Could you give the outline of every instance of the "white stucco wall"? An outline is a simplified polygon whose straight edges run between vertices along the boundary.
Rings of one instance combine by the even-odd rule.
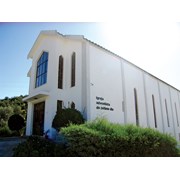
[[[175,132],[175,136],[177,140],[180,140],[180,110],[179,112],[180,108],[180,105],[178,95],[178,91],[172,88],[170,88],[171,99],[171,103],[173,116]]]
[[[164,128],[164,132],[168,133],[174,136],[175,136],[174,127],[174,122],[172,114],[171,101],[170,97],[169,86],[164,83],[160,81],[159,80],[159,85],[160,91],[162,110],[163,120]],[[166,98],[167,106],[167,110],[166,112],[165,100]],[[168,118],[169,120],[169,127],[168,124]],[[168,117],[167,115],[168,112]]]
[[[148,126],[152,128],[155,128],[155,121],[153,108],[153,104],[152,95],[154,95],[155,109],[157,125],[157,129],[162,132],[163,132],[163,123],[162,118],[161,105],[159,93],[158,84],[158,80],[150,75],[145,73],[144,75],[145,83],[146,94],[147,106],[147,114]]]
[[[33,123],[32,125],[33,121],[32,123],[33,115],[33,104],[30,102],[28,102],[27,116],[26,129],[26,135],[28,135],[28,136],[32,134],[32,129]]]
[[[90,120],[94,119],[99,116],[100,117],[104,117],[108,118],[111,122],[122,123],[124,123],[124,114],[122,106],[123,97],[122,88],[121,62],[117,57],[113,55],[98,47],[91,44],[90,46],[89,44],[89,60],[90,82],[89,86],[90,90]]]
[[[53,119],[57,109],[57,100],[62,100],[65,107],[68,108],[68,107],[73,101],[75,104],[77,109],[81,111],[82,111],[84,107],[82,107],[82,83],[81,79],[82,75],[82,46],[80,42],[76,41],[72,42],[67,40],[66,39],[62,45],[63,47],[62,49],[61,45],[61,41],[56,42],[56,55],[54,55],[54,59],[52,59],[53,63],[50,65],[52,66],[50,72],[49,71],[50,77],[51,86],[52,88],[50,94],[51,102],[52,106],[51,115],[51,119]],[[62,55],[64,60],[64,65],[63,84],[63,89],[58,89],[58,76],[59,56]],[[71,57],[73,52],[77,53],[76,54],[76,82],[74,87],[71,87]]]
[[[137,93],[138,104],[139,120],[139,125],[145,127],[147,127],[147,119],[146,110],[145,97],[144,90],[143,73],[141,70],[132,65],[127,62],[123,62],[124,76],[124,89],[126,93],[125,100],[126,101],[125,106],[127,123],[131,123],[136,124],[135,107],[134,92],[134,88],[136,89]]]

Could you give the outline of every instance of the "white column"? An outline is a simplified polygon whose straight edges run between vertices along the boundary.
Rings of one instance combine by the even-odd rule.
[[[26,135],[28,136],[32,135],[32,131],[33,121],[33,104],[30,102],[28,102],[28,108],[27,115],[26,130]]]

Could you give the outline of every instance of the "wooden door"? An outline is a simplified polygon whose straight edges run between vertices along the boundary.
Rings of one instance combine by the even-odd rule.
[[[45,102],[40,102],[42,103],[35,104],[34,107],[34,112],[33,127],[33,135],[38,135],[42,136],[44,132],[44,116],[45,106]]]

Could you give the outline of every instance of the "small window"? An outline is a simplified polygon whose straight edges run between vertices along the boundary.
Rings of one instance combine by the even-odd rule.
[[[179,128],[179,123],[177,110],[176,103],[175,104],[175,109],[176,115],[177,125]]]
[[[59,89],[63,89],[63,57],[61,56],[59,56],[59,62],[58,75],[58,87]]]
[[[73,52],[71,62],[71,87],[75,86],[75,75],[76,61],[76,56],[75,52]]]
[[[165,98],[165,107],[166,111],[167,121],[168,127],[170,127],[169,118],[168,110],[167,106],[167,102]]]
[[[136,125],[139,126],[139,119],[138,106],[138,101],[137,92],[135,88],[134,89],[134,95],[135,109],[135,113],[136,121]]]
[[[63,110],[62,109],[63,105],[63,101],[59,100],[57,100],[57,111]]]
[[[122,101],[122,109],[123,113],[125,111],[124,108],[125,110],[124,105],[124,101]]]
[[[73,101],[71,104],[71,109],[75,109],[75,103]]]
[[[156,113],[155,102],[154,95],[152,95],[152,100],[153,110],[154,118],[155,128],[157,128],[157,124]]]
[[[47,76],[48,60],[48,52],[43,52],[37,63],[36,78],[36,82],[35,87],[38,87],[46,83],[47,81]]]

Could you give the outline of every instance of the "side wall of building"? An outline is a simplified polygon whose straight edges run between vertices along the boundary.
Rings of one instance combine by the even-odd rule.
[[[89,73],[88,71],[89,81],[89,91],[87,96],[89,104],[89,111],[88,116],[91,121],[97,117],[105,117],[112,122],[121,123],[130,123],[144,127],[150,127],[158,130],[161,132],[170,134],[175,137],[179,142],[180,138],[180,92],[175,89],[162,81],[158,79],[132,64],[119,57],[92,43],[88,43],[88,48],[89,54],[88,65]]]
[[[121,62],[117,57],[113,56],[109,53],[102,49],[98,47],[96,47],[90,44],[89,47],[89,72],[90,82],[89,86],[90,90],[89,94],[90,110],[90,114],[89,119],[92,120],[96,118],[97,117],[104,117],[112,121],[113,122],[120,123],[124,123],[124,119],[123,94],[122,77],[121,66]]]
[[[161,132],[163,132],[163,123],[162,116],[161,103],[160,98],[159,83],[157,79],[146,73],[144,73],[145,91],[147,107],[147,116],[148,126],[152,128],[156,128]]]
[[[171,104],[172,113],[174,125],[174,130],[176,139],[180,141],[180,101],[179,97],[180,93],[176,90],[172,88],[170,88],[170,92]]]
[[[139,124],[140,126],[147,127],[148,123],[147,122],[146,106],[145,97],[144,87],[143,72],[141,71],[137,68],[126,62],[123,62],[124,78],[124,90],[126,94],[125,99],[125,104],[126,118],[126,122],[128,123]],[[136,90],[136,94],[135,96],[135,92]]]

